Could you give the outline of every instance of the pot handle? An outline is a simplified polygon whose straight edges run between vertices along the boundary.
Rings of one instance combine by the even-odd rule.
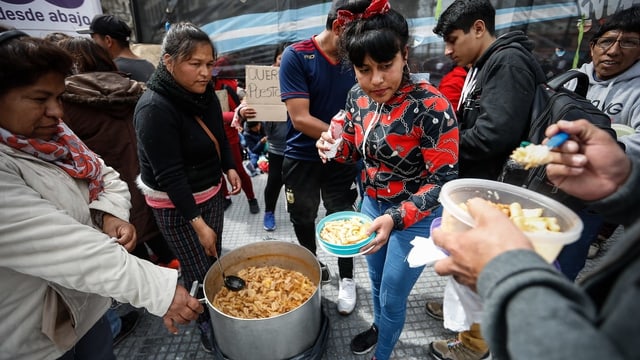
[[[203,287],[202,283],[201,285],[196,279],[195,281],[193,281],[189,294],[191,295],[189,296],[195,297],[196,296],[196,292],[198,289]],[[198,299],[198,300],[201,304],[206,305],[207,301],[206,298],[200,298],[202,299]]]

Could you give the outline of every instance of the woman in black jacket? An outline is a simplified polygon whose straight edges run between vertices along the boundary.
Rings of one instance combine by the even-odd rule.
[[[215,59],[215,51],[208,35],[191,23],[173,24],[163,40],[160,64],[147,84],[148,88],[137,104],[134,116],[141,172],[138,183],[152,209],[160,229],[180,261],[184,283],[190,284],[195,280],[202,282],[206,273],[220,253],[224,214],[221,178],[225,172],[232,187],[232,195],[241,190],[241,181],[235,169],[228,142],[223,128],[221,107],[210,81]],[[212,336],[209,315],[206,311],[198,319],[202,344],[206,351],[212,351]]]

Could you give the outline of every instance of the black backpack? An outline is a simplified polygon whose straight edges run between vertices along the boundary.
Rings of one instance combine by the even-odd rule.
[[[540,144],[545,137],[544,133],[547,127],[561,119],[571,121],[585,118],[598,127],[608,132],[615,140],[616,136],[615,132],[611,127],[611,119],[585,98],[589,84],[588,75],[573,69],[549,79],[546,83],[537,86],[531,113],[529,129],[526,138],[521,140],[536,144]],[[524,187],[552,198],[575,210],[579,210],[584,207],[582,201],[563,192],[553,185],[546,177],[546,167],[542,166],[526,170],[509,159],[505,164],[498,180],[504,182]],[[565,88],[565,84],[573,80],[577,83],[574,91]]]

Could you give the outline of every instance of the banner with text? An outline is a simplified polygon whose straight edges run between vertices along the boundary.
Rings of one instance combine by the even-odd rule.
[[[0,0],[0,24],[21,30],[33,36],[42,37],[51,32],[62,32],[72,34],[79,28],[85,28],[89,26],[94,16],[102,13],[100,0]]]
[[[247,65],[245,68],[245,80],[246,102],[256,110],[257,114],[257,119],[261,121],[286,121],[287,117],[285,104],[281,102],[279,84],[279,67],[267,66]]]

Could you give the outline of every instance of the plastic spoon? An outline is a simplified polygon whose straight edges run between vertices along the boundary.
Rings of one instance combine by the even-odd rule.
[[[569,139],[569,134],[568,134],[564,132],[559,132],[551,137],[547,143],[545,145],[550,149],[558,147],[562,145],[565,141]]]

